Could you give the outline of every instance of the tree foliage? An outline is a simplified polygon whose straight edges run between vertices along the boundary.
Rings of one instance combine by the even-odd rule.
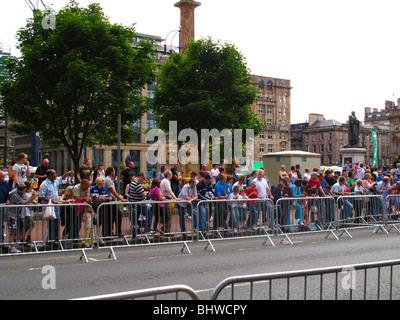
[[[99,144],[109,145],[117,143],[117,115],[122,114],[122,142],[130,142],[133,138],[132,123],[139,119],[148,108],[145,98],[140,96],[140,89],[147,83],[153,83],[155,75],[154,53],[151,42],[144,41],[134,48],[132,45],[135,39],[134,26],[128,27],[111,23],[98,4],[92,4],[85,8],[80,8],[76,1],[72,0],[68,5],[56,14],[56,29],[43,29],[42,23],[45,13],[37,12],[18,33],[19,47],[22,53],[21,57],[11,57],[6,65],[9,75],[1,87],[3,98],[3,107],[12,120],[16,122],[12,129],[21,135],[39,131],[45,144],[54,147],[65,146],[70,153],[76,169],[84,147]]]
[[[210,39],[202,39],[190,43],[184,54],[176,53],[172,54],[164,65],[159,78],[159,86],[155,93],[154,104],[154,109],[159,127],[164,130],[168,130],[169,121],[177,121],[178,132],[186,128],[190,128],[196,131],[200,138],[201,129],[254,129],[255,136],[259,135],[264,123],[251,111],[251,105],[256,99],[256,90],[251,84],[251,78],[244,58],[234,45],[214,42]]]

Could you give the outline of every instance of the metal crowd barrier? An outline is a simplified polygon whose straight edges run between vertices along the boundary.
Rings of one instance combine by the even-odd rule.
[[[387,214],[387,222],[397,224],[400,219],[400,194],[390,194],[385,197],[386,202]]]
[[[0,248],[0,256],[18,250],[17,253],[33,253],[55,251],[80,250],[87,261],[84,249],[98,247],[111,248],[111,253],[115,256],[112,248],[124,246],[154,245],[178,243],[183,245],[181,252],[185,249],[191,254],[188,242],[197,241],[204,241],[215,251],[211,241],[226,239],[239,239],[255,237],[265,237],[264,245],[268,240],[275,247],[271,237],[282,235],[293,245],[288,235],[303,233],[324,231],[338,239],[334,231],[339,230],[351,237],[349,229],[363,227],[375,227],[374,232],[381,231],[388,234],[394,227],[399,233],[398,222],[400,214],[400,195],[349,195],[337,197],[316,197],[282,198],[274,204],[270,199],[212,200],[204,200],[193,203],[186,201],[102,202],[94,199],[92,203],[55,204],[49,206],[57,209],[59,220],[47,220],[43,218],[43,211],[49,204],[13,205],[1,205],[1,222],[3,227]],[[82,217],[86,210],[91,210],[90,227],[86,229]],[[20,213],[27,208],[32,210],[31,217],[21,219]]]
[[[169,286],[147,289],[131,291],[119,293],[110,294],[88,297],[77,299],[74,300],[131,300],[148,297],[153,297],[156,301],[158,296],[163,295],[164,299],[166,294],[175,294],[175,300],[179,300],[179,293],[185,293],[193,300],[200,300],[200,298],[196,292],[191,288],[187,286],[183,285],[172,285],[174,286]]]
[[[392,260],[387,261],[306,270],[250,275],[231,277],[224,280],[214,289],[210,300],[216,300],[220,298],[225,300],[230,299],[251,300],[255,299],[278,300],[299,300],[324,299],[331,300],[360,299],[358,300],[383,299],[391,300],[400,298],[400,291],[395,297],[394,289],[398,288],[397,284],[399,280],[398,269],[396,273],[393,268],[400,265],[400,260]],[[230,290],[223,290],[230,287]],[[294,292],[290,291],[293,287]]]
[[[397,284],[399,280],[398,266],[400,265],[400,260],[383,261],[342,266],[283,272],[237,276],[228,278],[220,282],[213,291],[210,300],[334,300],[400,300],[400,292]],[[157,299],[158,295],[175,294],[174,298],[178,301],[180,292],[187,293],[192,300],[200,300],[199,296],[195,290],[185,285],[176,285],[110,294],[80,298],[74,300],[126,300],[150,297]]]
[[[0,255],[13,254],[24,254],[73,250],[82,250],[82,248],[92,248],[96,245],[95,242],[94,226],[96,223],[95,214],[91,205],[87,203],[82,203],[62,204],[49,204],[10,205],[0,204],[2,232],[1,231]],[[54,208],[56,212],[56,219],[45,219],[44,214],[46,208]]]
[[[120,202],[116,201],[106,202],[95,201],[93,205],[96,211],[98,220],[97,229],[98,242],[101,247],[114,247],[182,243],[184,248],[190,253],[187,242],[196,240],[197,235],[194,229],[194,219],[188,219],[195,213],[191,202],[185,200],[175,201],[153,201],[148,200],[139,202]]]
[[[346,233],[350,238],[351,236],[349,230],[362,227],[375,227],[374,233],[378,230],[386,231],[383,227],[387,221],[387,207],[385,204],[386,201],[382,195],[345,195],[337,198],[338,218],[337,225],[337,229],[341,229],[343,231],[340,236]]]
[[[202,200],[197,202],[196,209],[197,214],[195,218],[195,227],[199,234],[199,241],[205,241],[208,243],[206,249],[210,247],[215,251],[211,241],[215,240],[230,239],[239,239],[251,237],[266,237],[264,244],[268,241],[274,246],[271,238],[274,228],[274,207],[273,203],[270,199],[258,198],[253,199],[222,199]]]
[[[336,239],[336,236],[333,232],[336,219],[336,210],[335,199],[332,197],[293,197],[289,198],[281,198],[276,201],[275,210],[276,234],[285,236],[288,241],[293,244],[288,234],[295,234],[324,231],[329,232],[328,237],[331,233]]]

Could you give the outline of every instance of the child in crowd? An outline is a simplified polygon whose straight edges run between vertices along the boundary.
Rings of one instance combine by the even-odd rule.
[[[245,201],[240,201],[239,204],[239,229],[243,229],[246,227],[247,213],[247,206]],[[248,199],[248,197],[247,197],[244,189],[240,189],[239,194],[240,195],[239,199]]]
[[[249,201],[248,203],[250,208],[250,212],[249,217],[247,221],[247,225],[248,229],[253,228],[254,231],[257,227],[257,222],[259,213],[256,206],[255,201]],[[253,180],[250,185],[248,189],[246,191],[246,196],[250,199],[254,199],[259,197],[259,195],[256,187],[257,185],[255,180]]]
[[[228,199],[230,195],[233,191],[232,186],[233,180],[233,176],[231,175],[227,175],[226,178],[226,194],[228,197]]]
[[[317,202],[316,200],[312,200],[308,203],[310,203],[310,215],[312,215],[308,217],[308,222],[311,223],[316,223],[318,219],[318,207]],[[312,188],[311,191],[311,197],[318,197],[318,189],[316,188]]]
[[[238,231],[239,219],[239,206],[240,202],[236,201],[232,201],[230,202],[231,210],[231,217],[232,229],[236,232]],[[235,200],[240,199],[240,193],[239,195],[240,187],[238,186],[234,186],[232,191],[233,191],[229,196],[230,201],[231,200]]]
[[[390,195],[393,195],[393,198],[392,196],[390,202],[393,206],[393,214],[398,215],[400,214],[400,197],[399,199],[400,189],[400,181],[398,181],[398,182],[390,187],[388,191]],[[397,195],[399,196],[395,196],[396,195]]]
[[[361,221],[362,212],[363,206],[363,198],[361,197],[357,197],[353,199],[353,200],[355,212],[355,223],[360,223]],[[366,194],[366,191],[364,187],[363,186],[363,181],[360,179],[359,179],[355,182],[354,193],[356,195],[362,195]]]
[[[34,212],[33,208],[31,207],[23,207],[21,211],[20,222],[20,229],[22,232],[22,236],[25,237],[25,242],[28,246],[32,243],[31,236],[32,229],[34,228],[35,224],[33,220]],[[33,190],[33,186],[32,182],[27,180],[23,183],[27,186],[26,192],[21,196],[25,200],[29,199],[32,195]],[[34,199],[32,202],[33,204],[37,204],[37,203]]]
[[[61,206],[60,208],[60,212],[61,226],[65,226],[62,232],[62,239],[66,239],[70,232],[71,228],[72,220],[72,216],[74,212],[74,208],[67,206]],[[65,204],[71,204],[75,202],[73,194],[73,188],[72,186],[68,186],[61,197],[59,202]]]
[[[93,214],[92,210],[90,206],[86,206],[85,209],[85,211],[82,217],[82,222],[84,226],[85,236],[85,246],[86,248],[90,248],[92,245],[92,216]]]

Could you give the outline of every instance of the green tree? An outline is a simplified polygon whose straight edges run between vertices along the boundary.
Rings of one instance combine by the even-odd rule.
[[[170,121],[177,121],[178,132],[189,127],[195,131],[200,138],[202,129],[216,129],[220,131],[224,129],[254,129],[254,136],[259,135],[263,127],[263,122],[251,111],[251,104],[256,100],[256,90],[251,84],[251,78],[244,58],[234,45],[228,44],[215,43],[210,39],[202,39],[190,43],[184,54],[176,53],[172,54],[164,65],[159,76],[159,86],[156,91],[153,103],[158,125],[164,131],[168,130]],[[201,155],[201,146],[199,142],[197,154]]]
[[[147,100],[140,95],[140,89],[155,79],[154,51],[151,42],[143,41],[134,47],[135,35],[134,26],[126,27],[116,24],[111,24],[98,4],[91,4],[86,8],[82,8],[73,0],[55,15],[56,29],[43,28],[42,23],[45,13],[37,12],[18,33],[19,47],[22,57],[11,57],[6,64],[9,77],[3,81],[0,93],[3,97],[3,108],[15,123],[12,129],[21,135],[39,131],[44,143],[52,147],[66,146],[77,170],[84,147],[96,145],[111,145],[117,143],[117,117],[121,113],[122,123],[122,142],[126,143],[132,141],[134,133],[132,125],[148,108]]]

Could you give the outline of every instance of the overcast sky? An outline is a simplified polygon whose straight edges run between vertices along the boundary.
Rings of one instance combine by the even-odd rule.
[[[384,109],[385,100],[397,100],[400,96],[400,55],[398,49],[400,14],[400,0],[390,0],[373,1],[367,0],[278,0],[201,0],[201,6],[196,9],[196,39],[209,36],[215,40],[227,41],[236,45],[245,57],[252,74],[267,76],[291,80],[291,122],[295,123],[308,121],[308,113],[321,113],[328,119],[334,119],[343,122],[347,121],[349,115],[353,109],[358,119],[364,120],[364,107]],[[180,10],[173,5],[179,0],[99,0],[95,1],[77,0],[82,7],[94,2],[100,3],[106,15],[110,17],[111,22],[126,25],[136,24],[136,31],[165,38],[169,32],[179,28],[180,20]],[[0,15],[0,42],[11,47],[11,53],[17,54],[15,36],[18,29],[25,26],[26,19],[33,15],[24,0],[2,0]],[[52,7],[57,11],[67,4],[69,0],[51,0]],[[167,40],[169,45],[172,39],[171,35]]]

